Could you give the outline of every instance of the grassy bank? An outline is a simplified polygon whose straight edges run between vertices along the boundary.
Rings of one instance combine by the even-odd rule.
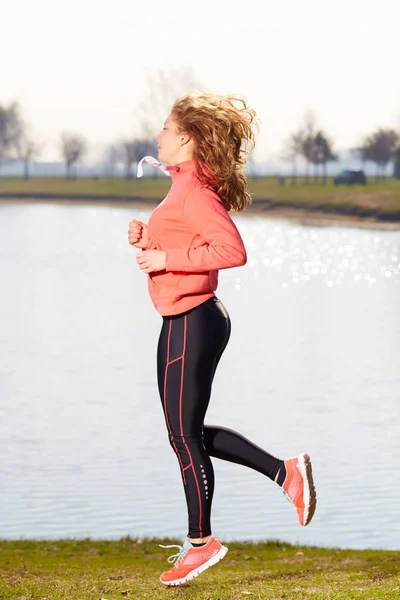
[[[170,567],[165,559],[176,551],[159,548],[158,543],[178,543],[164,540],[137,540],[125,538],[117,541],[66,540],[54,541],[0,541],[0,599],[39,599],[114,600],[124,598],[179,598],[200,600],[251,599],[284,599],[288,600],[309,599],[355,599],[376,600],[400,598],[400,552],[390,551],[324,549],[291,545],[277,542],[252,543],[228,543],[229,552],[222,562],[208,570],[190,583],[176,588],[164,588],[158,579],[161,572]]]
[[[249,180],[249,190],[253,197],[253,204],[248,209],[248,213],[285,209],[343,215],[351,217],[368,218],[396,222],[400,222],[400,181],[391,179],[378,183],[371,182],[366,186],[334,186],[330,179],[326,186],[305,184],[304,180],[299,179],[296,185],[292,185],[289,178],[285,185],[281,185],[276,177],[262,177]],[[44,195],[55,198],[61,196],[73,198],[88,196],[94,199],[130,200],[134,201],[144,200],[156,202],[163,198],[169,189],[170,179],[163,176],[155,178],[134,179],[129,181],[120,178],[98,179],[84,178],[68,181],[61,178],[37,178],[28,180],[0,178],[0,195],[25,194],[29,196]]]

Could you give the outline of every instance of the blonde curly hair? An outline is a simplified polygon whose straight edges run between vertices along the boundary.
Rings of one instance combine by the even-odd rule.
[[[198,163],[197,174],[198,178],[206,187],[210,187],[218,194],[227,210],[239,212],[245,209],[247,205],[251,203],[251,196],[246,190],[246,177],[244,172],[246,163],[246,155],[253,150],[255,143],[255,135],[254,128],[258,129],[259,123],[255,111],[249,107],[245,98],[239,95],[217,95],[209,93],[195,91],[181,96],[175,101],[171,110],[171,115],[175,122],[179,133],[185,132],[191,136],[194,142],[194,158]]]

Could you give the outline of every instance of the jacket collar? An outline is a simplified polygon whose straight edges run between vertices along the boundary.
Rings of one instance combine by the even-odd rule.
[[[166,167],[166,172],[167,170],[174,180],[177,175],[187,172],[196,170],[197,161],[193,159],[184,161],[175,165],[169,166]]]

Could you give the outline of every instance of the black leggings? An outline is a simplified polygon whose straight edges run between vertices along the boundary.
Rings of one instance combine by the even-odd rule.
[[[203,425],[210,398],[212,382],[218,363],[230,337],[231,326],[229,316],[221,301],[213,297],[195,308],[179,315],[164,317],[157,351],[158,385],[171,444],[179,460],[188,510],[189,538],[202,538],[211,534],[210,517],[214,486],[214,473],[210,456],[247,466],[266,475],[273,480],[284,463],[266,452],[239,434],[227,428]]]

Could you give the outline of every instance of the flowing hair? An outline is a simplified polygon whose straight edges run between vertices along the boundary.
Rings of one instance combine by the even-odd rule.
[[[213,189],[221,199],[226,209],[238,212],[243,211],[251,201],[251,196],[246,190],[246,178],[245,174],[246,156],[253,149],[255,144],[253,127],[258,128],[258,121],[255,111],[249,107],[244,97],[237,95],[218,95],[196,91],[181,96],[174,102],[171,113],[179,133],[185,132],[191,136],[194,142],[194,159],[198,162],[197,175],[202,184]]]

